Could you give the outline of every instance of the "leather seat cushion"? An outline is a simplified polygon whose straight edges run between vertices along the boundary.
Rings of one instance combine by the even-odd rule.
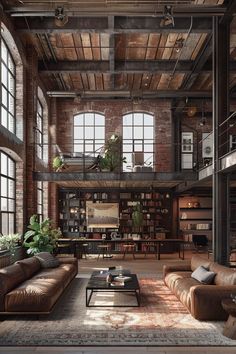
[[[201,284],[196,280],[192,278],[191,277],[191,272],[174,272],[172,273],[168,273],[165,278],[165,282],[166,284],[181,302],[186,306],[189,311],[191,311],[191,293],[190,291],[191,287]]]
[[[71,264],[62,264],[57,268],[53,268],[43,269],[38,273],[30,279],[24,282],[5,296],[5,311],[14,312],[49,312],[54,304],[57,300],[65,288],[69,283],[75,275],[77,273],[75,265]]]
[[[202,266],[207,269],[209,269],[211,262],[205,259],[198,256],[199,255],[194,255],[191,259],[191,270],[193,271],[200,266]]]

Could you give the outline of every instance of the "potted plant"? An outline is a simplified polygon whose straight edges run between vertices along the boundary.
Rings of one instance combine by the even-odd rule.
[[[56,172],[60,172],[65,166],[64,162],[62,157],[58,155],[59,156],[54,157],[52,162],[52,166],[53,168]]]
[[[52,253],[56,247],[56,243],[57,239],[61,236],[61,230],[53,228],[51,224],[52,222],[49,218],[46,219],[40,223],[38,219],[37,215],[33,215],[30,219],[30,225],[28,225],[29,232],[28,230],[24,235],[24,239],[23,246],[28,248],[27,253],[33,255],[40,252],[48,252]]]
[[[0,268],[2,268],[11,264],[11,256],[13,256],[15,252],[15,250],[21,240],[21,235],[19,234],[11,234],[7,235],[0,235]]]
[[[134,231],[140,232],[141,228],[143,224],[143,218],[142,207],[140,203],[137,203],[133,208],[132,216],[132,220],[134,228]]]
[[[126,158],[122,158],[121,152],[122,142],[121,138],[117,135],[114,134],[106,141],[105,146],[104,156],[101,157],[99,161],[99,166],[101,170],[106,171],[115,172],[119,172],[121,168],[121,164],[126,162]]]

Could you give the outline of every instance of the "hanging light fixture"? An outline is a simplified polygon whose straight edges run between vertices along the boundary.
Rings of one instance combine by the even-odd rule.
[[[173,8],[171,5],[166,5],[165,4],[164,9],[163,17],[160,22],[160,27],[163,27],[171,25],[174,27],[175,23],[174,25]]]
[[[55,10],[55,17],[54,22],[57,27],[63,27],[68,21],[68,15],[64,12],[64,8],[62,7],[57,7]]]
[[[201,127],[205,126],[206,122],[206,118],[204,114],[204,102],[202,102],[202,114],[201,119],[199,123],[199,124]]]

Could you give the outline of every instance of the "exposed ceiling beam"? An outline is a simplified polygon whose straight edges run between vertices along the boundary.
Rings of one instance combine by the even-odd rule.
[[[109,57],[109,61],[60,61],[56,63],[54,62],[47,62],[39,61],[39,71],[41,75],[44,75],[60,73],[70,73],[70,74],[83,72],[90,73],[108,73],[112,74],[133,73],[131,74],[139,73],[139,74],[163,72],[166,73],[172,73],[175,67],[175,72],[192,74],[193,78],[190,76],[186,84],[181,88],[188,89],[192,86],[192,82],[200,72],[208,73],[212,73],[212,66],[210,62],[204,63],[205,64],[203,68],[202,67],[203,62],[201,60],[201,65],[196,65],[194,61],[188,60],[179,61],[176,67],[176,60],[164,60],[142,61],[117,61],[113,63],[114,58]],[[230,68],[231,72],[236,72],[236,61],[230,61]]]
[[[236,4],[235,0],[225,0],[224,3],[225,3],[226,9],[225,13],[220,22],[221,22],[221,24],[228,22],[231,22],[233,18],[233,16],[236,10]]]
[[[92,6],[89,2],[81,4],[83,5],[78,6],[66,4],[67,13],[70,17],[77,16],[100,16],[109,15],[118,16],[123,14],[125,16],[146,16],[163,17],[163,6],[155,7],[153,3],[147,2],[139,6],[136,4],[125,4],[122,2],[117,2],[108,6],[99,4],[99,1]],[[173,7],[174,16],[177,17],[191,16],[195,17],[218,16],[222,16],[226,11],[226,7],[223,5],[214,5],[210,6],[206,5],[179,5]],[[19,6],[5,7],[4,11],[9,13],[13,16],[35,16],[54,17],[55,4],[46,3],[43,5],[37,5],[29,6],[22,4]]]
[[[52,97],[65,98],[74,98],[80,95],[82,99],[105,99],[109,98],[128,99],[132,99],[133,95],[132,91],[123,91],[119,90],[103,91],[89,90],[91,91],[85,91],[81,92],[77,91],[47,91],[48,96]],[[144,91],[140,93],[140,98],[144,99],[167,98],[177,98],[181,97],[198,98],[209,98],[213,95],[211,91],[195,91],[173,90],[161,90],[157,91]]]
[[[148,17],[114,17],[114,27],[109,26],[109,17],[70,17],[68,23],[61,27],[55,27],[54,18],[47,17],[39,18],[26,18],[28,19],[19,18],[15,19],[15,24],[18,32],[22,33],[75,33],[79,32],[94,33],[94,32],[99,33],[101,32],[106,33],[151,33],[155,32],[162,33],[187,33],[190,26],[190,18],[175,18],[175,27],[160,27],[160,18]],[[212,19],[207,17],[202,19],[194,18],[191,33],[208,33],[212,31]]]

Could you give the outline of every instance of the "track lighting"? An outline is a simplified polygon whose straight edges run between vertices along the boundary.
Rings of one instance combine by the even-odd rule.
[[[57,7],[55,10],[55,18],[54,22],[57,27],[62,27],[68,22],[68,18],[67,14],[64,13],[64,8],[62,7]]]
[[[163,27],[171,25],[174,27],[174,20],[173,13],[173,9],[171,5],[166,5],[165,4],[164,9],[163,17],[160,22],[160,27]]]

